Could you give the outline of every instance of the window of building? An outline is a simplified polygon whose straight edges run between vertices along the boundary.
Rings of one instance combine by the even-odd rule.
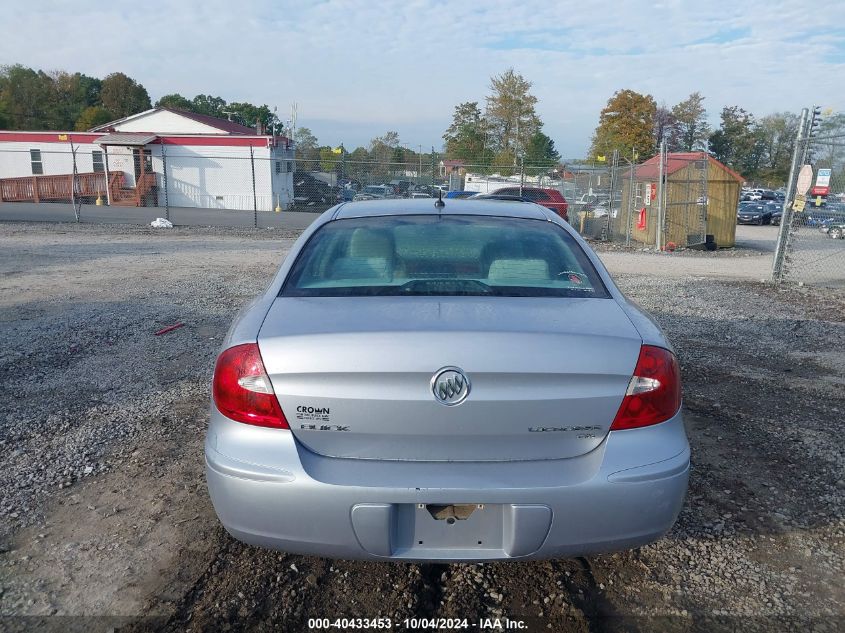
[[[275,164],[275,172],[276,174],[280,174],[281,172],[281,161],[276,161]]]
[[[287,161],[287,172],[292,172],[293,170],[293,165],[292,161]]]
[[[92,150],[93,169],[94,173],[104,173],[105,170],[104,165],[103,152],[98,150]]]
[[[41,154],[41,149],[30,149],[32,175],[39,175],[43,174],[43,166]]]

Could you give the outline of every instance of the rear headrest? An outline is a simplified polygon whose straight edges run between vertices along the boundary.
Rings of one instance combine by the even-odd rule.
[[[358,228],[354,230],[350,239],[348,253],[349,257],[376,258],[382,258],[392,261],[394,258],[395,244],[392,233],[388,231],[363,228]]]
[[[549,280],[549,267],[548,262],[542,259],[497,259],[491,262],[488,274],[488,280],[500,282],[528,280]]]

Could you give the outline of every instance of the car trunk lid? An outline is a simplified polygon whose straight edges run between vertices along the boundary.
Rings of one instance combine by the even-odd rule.
[[[489,461],[567,458],[595,449],[605,437],[622,400],[639,354],[642,339],[615,300],[590,298],[364,297],[360,298],[278,298],[269,311],[258,338],[263,361],[294,436],[309,450],[332,457],[398,460],[451,461]],[[470,391],[464,402],[446,407],[435,398],[433,377],[444,367],[459,367],[470,381]]]

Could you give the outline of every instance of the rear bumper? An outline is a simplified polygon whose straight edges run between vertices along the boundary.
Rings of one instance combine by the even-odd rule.
[[[630,548],[654,541],[671,528],[681,508],[687,487],[689,450],[680,414],[671,420],[650,428],[611,433],[597,450],[577,458],[537,462],[479,463],[386,462],[325,458],[301,448],[290,432],[252,427],[230,421],[214,410],[206,444],[207,483],[219,520],[235,538],[254,545],[298,553],[352,559],[444,561],[563,558]],[[434,519],[427,508],[432,505],[468,504],[476,508],[467,519],[450,522]]]

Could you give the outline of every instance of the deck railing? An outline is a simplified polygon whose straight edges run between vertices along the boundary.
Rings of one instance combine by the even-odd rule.
[[[95,197],[106,194],[106,174],[99,172],[77,174],[75,192],[73,187],[74,179],[73,174],[53,175],[42,175],[36,176],[0,179],[0,202],[22,202],[27,201],[36,202],[60,200],[71,200],[75,197]]]

